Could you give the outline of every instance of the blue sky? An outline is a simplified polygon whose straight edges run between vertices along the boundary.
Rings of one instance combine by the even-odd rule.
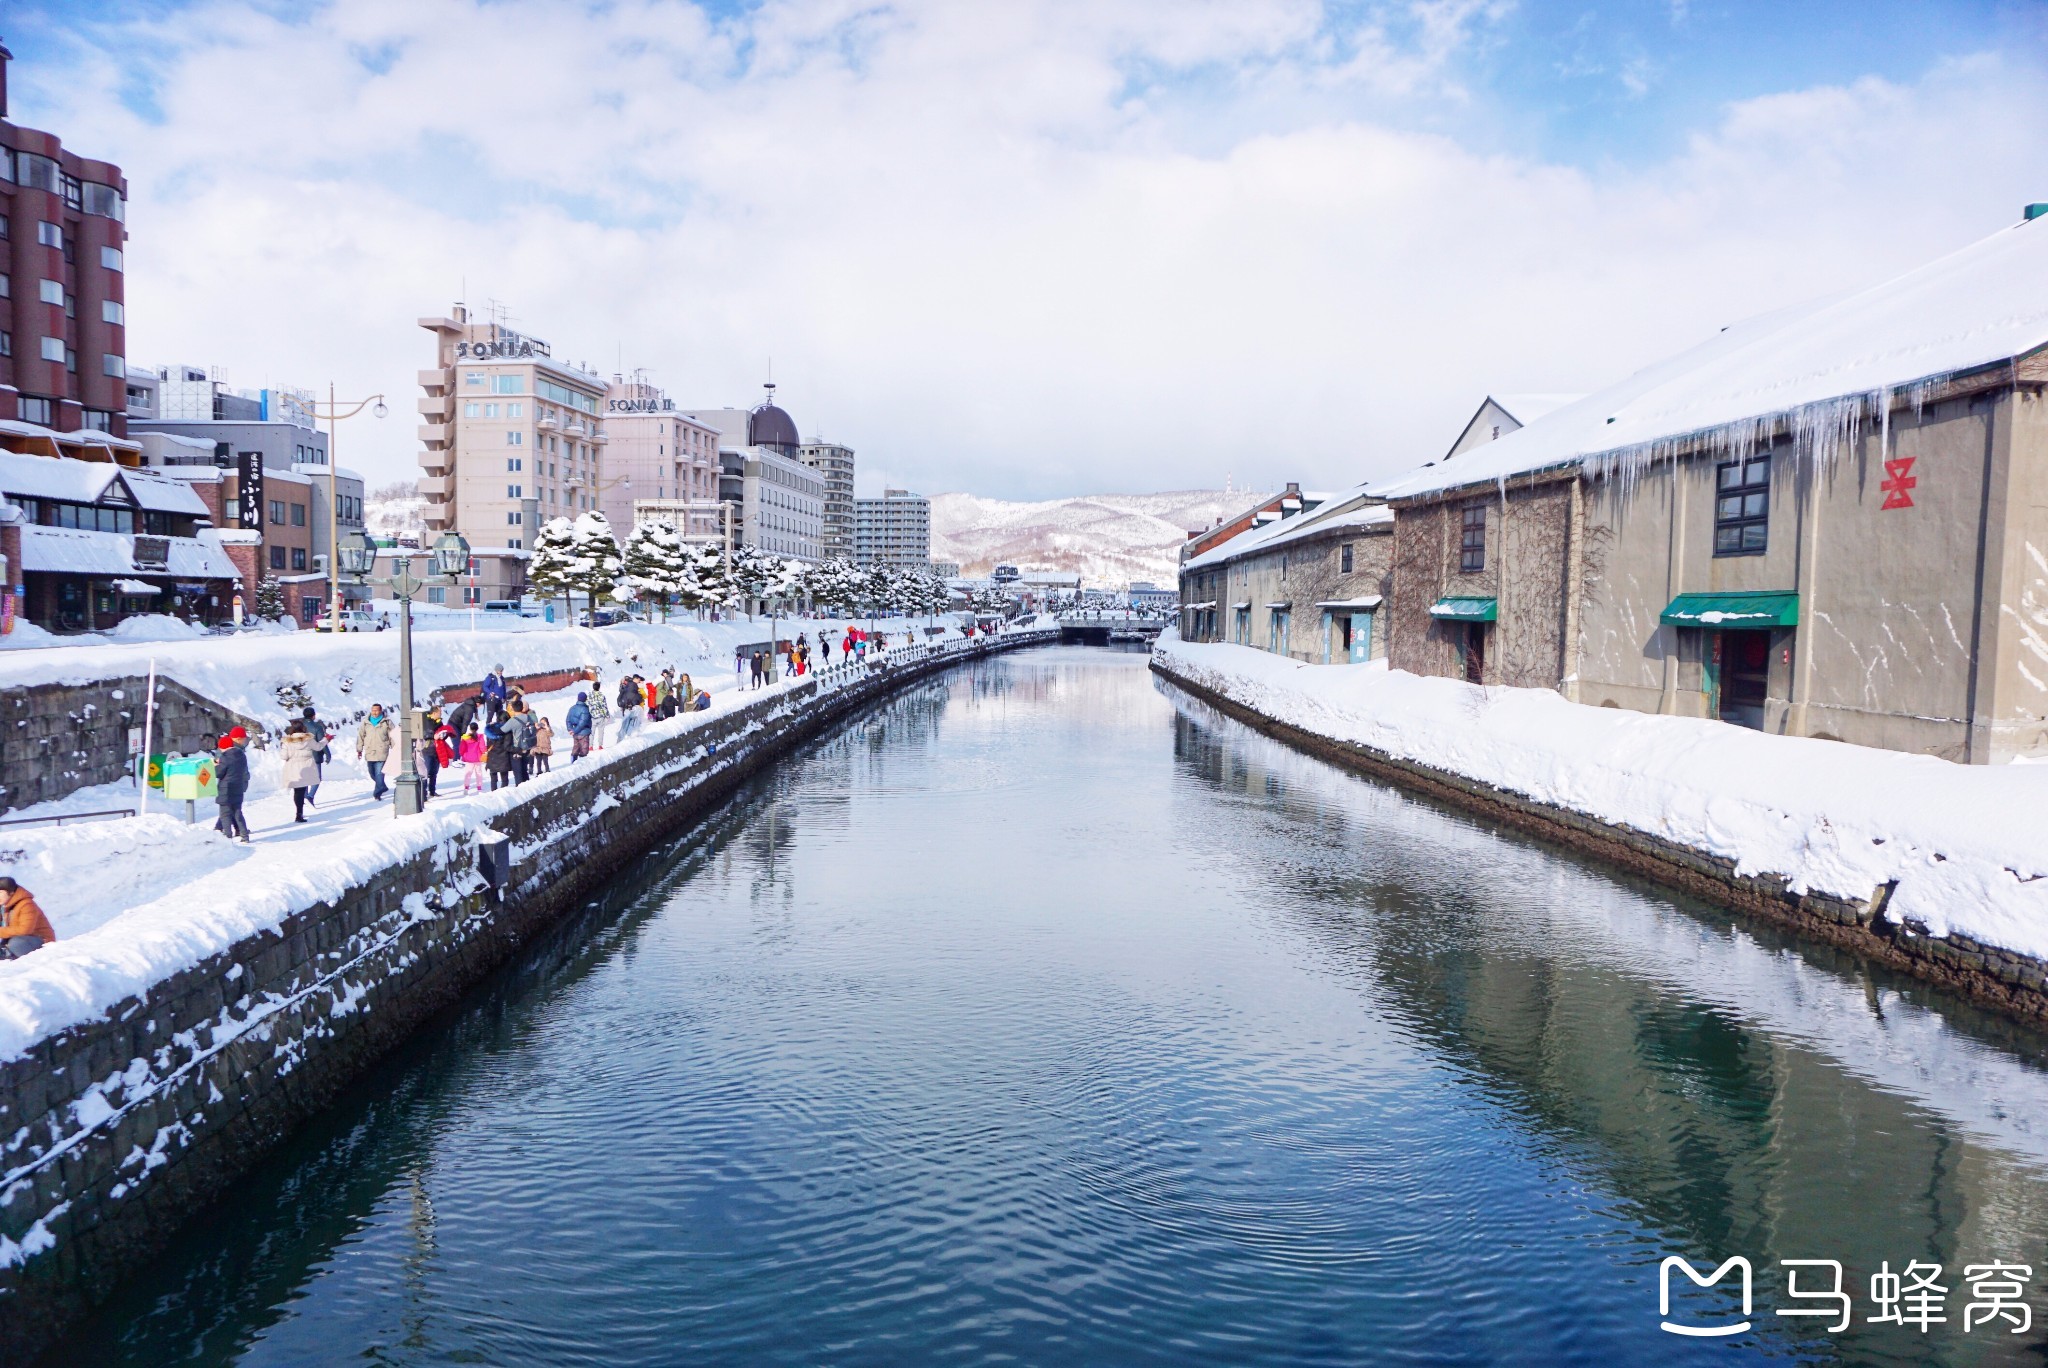
[[[7,10],[16,118],[123,166],[131,181],[130,359],[216,364],[239,384],[336,382],[405,399],[428,345],[414,318],[494,298],[564,355],[647,368],[684,403],[744,402],[773,363],[799,425],[860,449],[863,482],[1014,497],[1220,484],[1341,483],[1431,459],[1486,390],[1579,390],[1609,381],[1744,313],[1872,280],[1993,231],[2047,189],[2048,68],[2048,6],[1990,3],[1510,3],[1506,0],[979,0],[789,0],[697,7],[660,0],[353,0],[337,5],[229,0],[17,4]],[[411,431],[393,422],[356,447],[373,477],[410,474]],[[1279,408],[1311,416],[1315,440],[1276,439]]]

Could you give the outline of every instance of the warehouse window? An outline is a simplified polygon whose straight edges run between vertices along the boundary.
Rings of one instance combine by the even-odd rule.
[[[1475,573],[1485,570],[1487,507],[1483,502],[1465,506],[1461,515],[1460,570],[1465,573]]]
[[[1760,555],[1766,551],[1771,457],[1767,454],[1746,460],[1726,462],[1717,467],[1714,556]]]

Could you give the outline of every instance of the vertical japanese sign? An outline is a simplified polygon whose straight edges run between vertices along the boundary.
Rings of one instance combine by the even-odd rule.
[[[244,451],[237,454],[237,519],[244,529],[261,529],[263,525],[264,499],[264,475],[261,452]]]

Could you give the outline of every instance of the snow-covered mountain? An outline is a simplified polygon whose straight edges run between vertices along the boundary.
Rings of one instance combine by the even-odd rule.
[[[417,494],[412,485],[405,483],[395,483],[369,491],[364,501],[365,530],[374,539],[420,538],[424,533],[423,514],[425,499]]]
[[[1205,528],[1260,501],[1260,495],[1243,492],[1200,490],[1134,495],[1106,494],[1030,503],[987,499],[964,493],[946,493],[932,497],[932,558],[939,561],[959,561],[964,575],[983,575],[999,563],[1080,573],[1086,585],[1119,589],[1135,579],[1170,586],[1177,577],[1179,549],[1190,531]]]

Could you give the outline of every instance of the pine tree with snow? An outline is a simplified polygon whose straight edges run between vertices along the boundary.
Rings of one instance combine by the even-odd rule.
[[[668,617],[670,604],[684,590],[694,564],[674,527],[666,521],[651,520],[636,525],[629,535],[623,554],[623,574],[625,583],[642,596],[660,601],[664,622]]]
[[[580,515],[572,526],[573,546],[572,574],[574,585],[584,591],[590,611],[594,614],[602,602],[622,604],[631,600],[631,590],[622,583],[624,557],[608,521],[600,511],[590,511]]]
[[[283,585],[274,575],[266,574],[259,579],[254,598],[254,609],[256,617],[274,622],[283,620],[289,611]]]
[[[538,532],[526,570],[527,583],[544,598],[559,596],[564,598],[565,622],[570,615],[569,593],[579,585],[577,579],[578,537],[570,520],[565,517],[556,517],[543,524]]]

